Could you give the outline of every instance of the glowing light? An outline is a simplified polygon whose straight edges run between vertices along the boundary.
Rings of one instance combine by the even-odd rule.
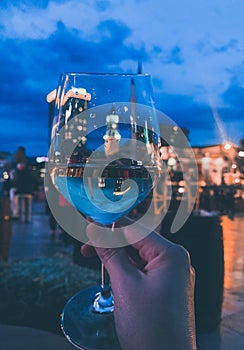
[[[238,154],[239,157],[244,157],[244,151],[239,151]]]
[[[231,148],[231,144],[230,143],[226,143],[224,146],[225,151],[226,150],[230,150]]]
[[[170,157],[168,160],[168,165],[170,166],[174,166],[176,164],[176,160],[174,158]]]
[[[39,163],[45,162],[49,159],[45,156],[39,156],[37,157],[36,158],[36,162]]]
[[[9,174],[7,172],[3,172],[3,176],[4,180],[8,180],[9,178]]]

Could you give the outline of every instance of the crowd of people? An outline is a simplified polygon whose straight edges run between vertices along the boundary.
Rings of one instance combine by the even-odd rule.
[[[199,209],[203,209],[209,212],[216,212],[220,215],[228,215],[229,218],[232,219],[234,218],[237,209],[238,194],[236,189],[230,186],[216,187],[214,188],[201,188],[199,200]]]

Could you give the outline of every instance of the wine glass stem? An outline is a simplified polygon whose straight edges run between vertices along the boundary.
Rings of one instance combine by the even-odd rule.
[[[110,295],[111,293],[111,291],[109,277],[107,270],[105,268],[104,264],[101,264],[101,294],[105,297]]]
[[[101,264],[101,294],[105,297],[109,297],[111,296],[111,292],[110,281],[109,275],[104,265],[105,264]],[[115,222],[113,222],[111,228],[112,231],[114,231],[115,226]]]
[[[112,313],[114,310],[114,302],[113,297],[111,291],[109,280],[109,276],[103,264],[102,263],[101,272],[101,288],[99,293],[97,294],[92,306],[92,310],[93,312],[103,314],[108,313]]]
[[[113,296],[111,291],[109,275],[106,269],[105,268],[104,264],[101,264],[101,290],[97,295],[93,303],[92,310],[97,313],[112,313],[114,310],[114,303]],[[112,231],[114,231],[115,222],[112,225]]]

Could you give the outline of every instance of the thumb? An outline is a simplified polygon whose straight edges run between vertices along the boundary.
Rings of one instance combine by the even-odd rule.
[[[99,240],[103,232],[103,229],[104,228],[92,223],[87,226],[86,231],[87,236],[89,239],[89,244],[93,245],[95,250],[101,261],[104,265],[110,276],[111,281],[119,275],[120,277],[124,274],[134,273],[135,268],[130,262],[130,260],[124,248],[101,248],[99,245]],[[112,228],[111,231],[112,233]]]

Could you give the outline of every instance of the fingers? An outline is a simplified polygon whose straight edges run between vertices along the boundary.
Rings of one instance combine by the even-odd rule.
[[[175,245],[155,232],[146,235],[145,231],[148,232],[148,228],[142,225],[139,224],[135,225],[130,225],[122,228],[125,241],[131,237],[138,237],[137,241],[131,245],[139,254],[141,266],[160,257],[160,261],[167,259],[172,260],[174,255],[173,248]],[[129,270],[134,272],[136,265],[132,266],[132,260],[124,248],[105,248],[101,247],[101,239],[102,241],[105,233],[104,228],[92,223],[87,226],[86,233],[89,239],[89,242],[94,248],[103,263],[109,272],[118,271],[119,268],[122,271]],[[84,245],[81,252],[86,256],[91,256],[94,252],[91,246]],[[111,229],[109,234],[111,234],[111,240],[116,233]],[[137,266],[140,270],[140,266],[138,263]],[[146,236],[146,237],[142,239],[140,238]]]
[[[144,235],[143,231],[147,232],[148,228],[142,225],[138,224],[139,225],[128,226],[124,228],[126,238],[129,234],[135,237],[145,236],[145,238],[139,240],[130,245],[137,250],[142,259],[148,261],[160,254],[169,256],[172,253],[173,243],[161,236],[157,233],[153,231],[148,235]]]
[[[124,248],[101,248],[98,243],[101,232],[102,232],[100,227],[92,223],[87,226],[86,233],[88,237],[91,244],[96,246],[94,248],[100,259],[102,263],[103,263],[109,274],[112,280],[114,274],[115,275],[126,273],[134,273],[135,267],[131,265],[129,258]],[[83,246],[82,253],[90,254],[92,247],[90,246],[90,248]]]
[[[81,250],[82,255],[86,257],[91,257],[96,255],[96,251],[95,251],[94,247],[88,244],[83,244],[85,245],[82,245],[80,250]]]

